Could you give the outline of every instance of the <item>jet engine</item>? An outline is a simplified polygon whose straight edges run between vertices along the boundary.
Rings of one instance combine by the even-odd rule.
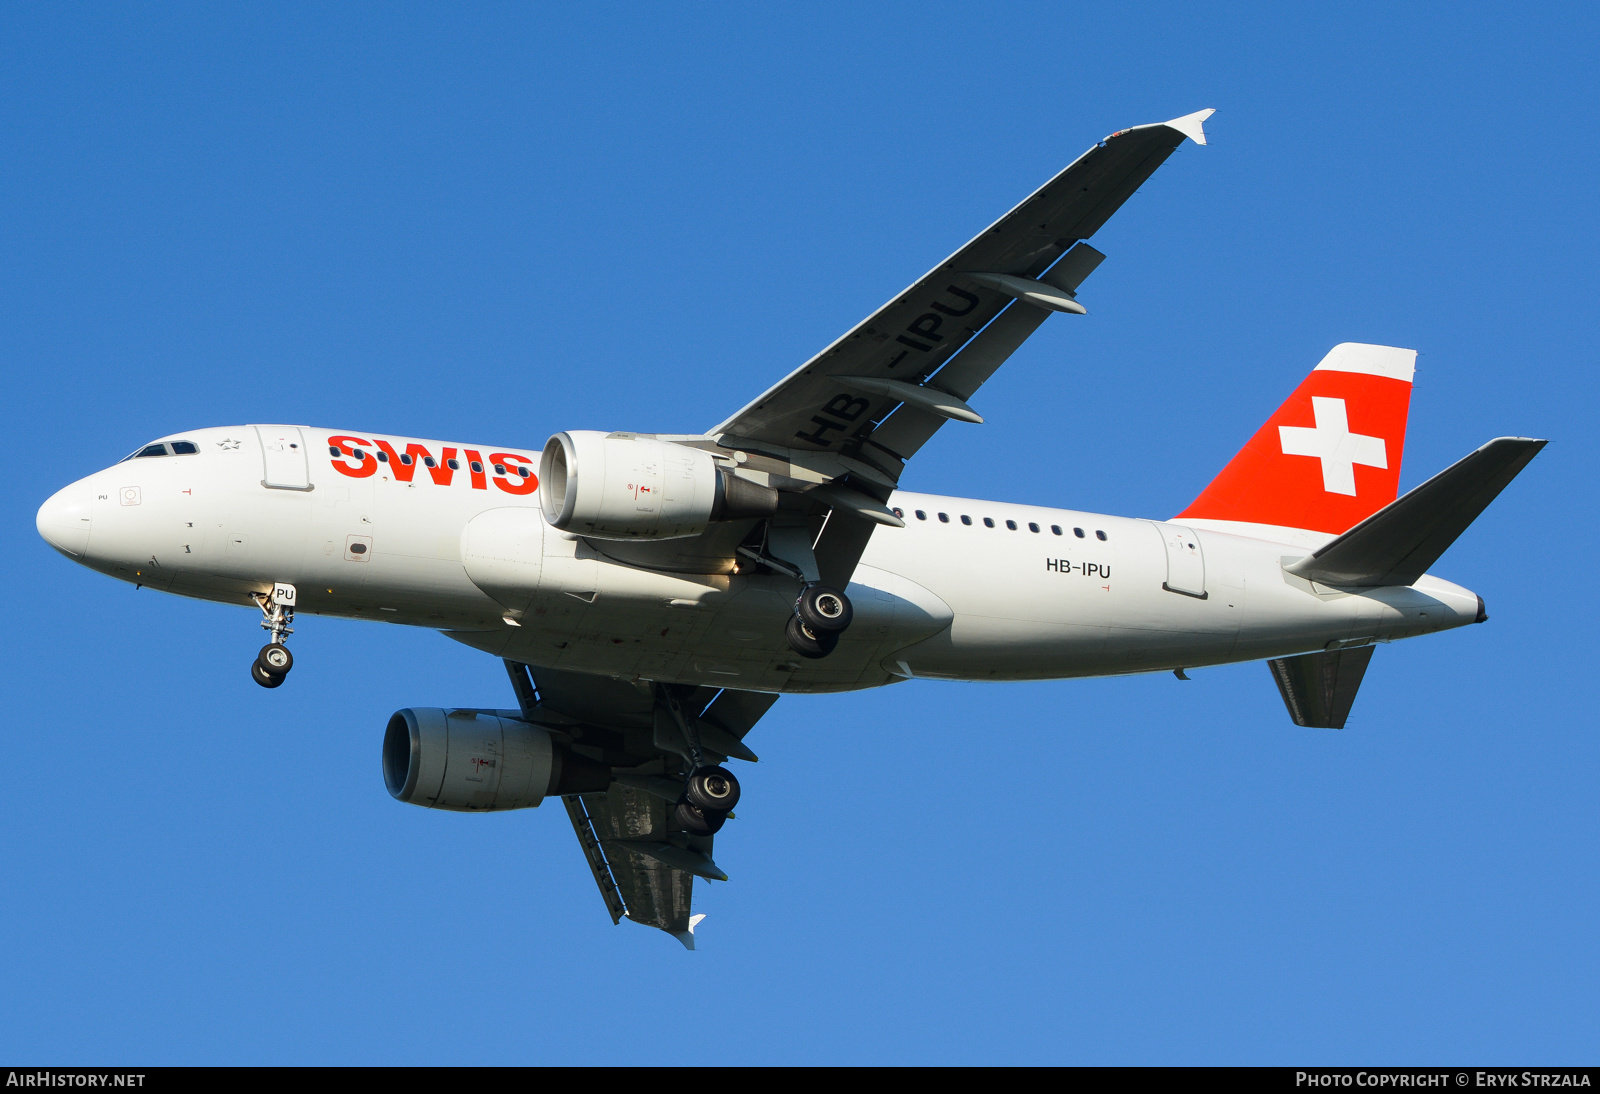
[[[710,522],[769,517],[777,510],[778,491],[735,476],[720,466],[708,451],[634,434],[578,430],[555,434],[547,443],[541,456],[539,498],[544,517],[557,529],[599,539],[626,540],[682,538],[701,534]]]
[[[488,811],[536,807],[546,795],[605,791],[612,780],[609,766],[560,746],[545,729],[493,712],[465,709],[401,709],[389,719],[383,746],[383,773],[388,790],[396,800],[425,807],[463,811]]]

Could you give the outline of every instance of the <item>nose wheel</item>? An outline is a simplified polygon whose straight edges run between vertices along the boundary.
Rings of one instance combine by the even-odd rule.
[[[260,686],[271,689],[281,686],[293,666],[294,658],[285,643],[287,636],[293,632],[292,623],[297,592],[292,584],[277,582],[271,594],[251,594],[264,614],[261,626],[269,632],[269,643],[261,648],[251,668],[251,677]]]
[[[281,686],[286,678],[282,675],[275,675],[266,671],[258,661],[251,666],[251,677],[260,686],[270,689]]]
[[[841,591],[817,583],[804,587],[797,599],[794,612],[786,626],[786,638],[791,648],[802,657],[818,659],[828,656],[836,646],[840,636],[849,626],[853,617],[853,611],[849,598]]]

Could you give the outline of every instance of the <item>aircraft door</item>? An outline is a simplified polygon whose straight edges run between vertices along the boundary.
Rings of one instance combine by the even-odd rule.
[[[253,427],[258,435],[264,461],[262,486],[269,488],[307,491],[311,489],[308,470],[308,454],[302,430],[298,426],[258,425]]]
[[[1203,599],[1207,597],[1204,558],[1200,540],[1193,529],[1179,525],[1156,522],[1150,522],[1161,536],[1165,549],[1168,575],[1162,587],[1169,591]]]

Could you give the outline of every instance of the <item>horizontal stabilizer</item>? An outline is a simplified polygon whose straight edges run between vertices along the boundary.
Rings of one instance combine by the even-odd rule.
[[[1328,651],[1272,660],[1267,663],[1291,717],[1297,726],[1320,728],[1343,728],[1374,649],[1369,645],[1348,649]]]
[[[1285,567],[1291,574],[1330,585],[1368,587],[1414,584],[1548,442],[1539,439],[1497,438],[1383,508],[1310,555]]]

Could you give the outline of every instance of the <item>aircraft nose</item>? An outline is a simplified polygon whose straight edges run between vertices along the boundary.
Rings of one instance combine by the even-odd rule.
[[[91,503],[93,498],[91,489],[79,482],[58,491],[37,510],[36,525],[39,533],[52,547],[74,559],[81,559],[86,552],[91,530]]]

